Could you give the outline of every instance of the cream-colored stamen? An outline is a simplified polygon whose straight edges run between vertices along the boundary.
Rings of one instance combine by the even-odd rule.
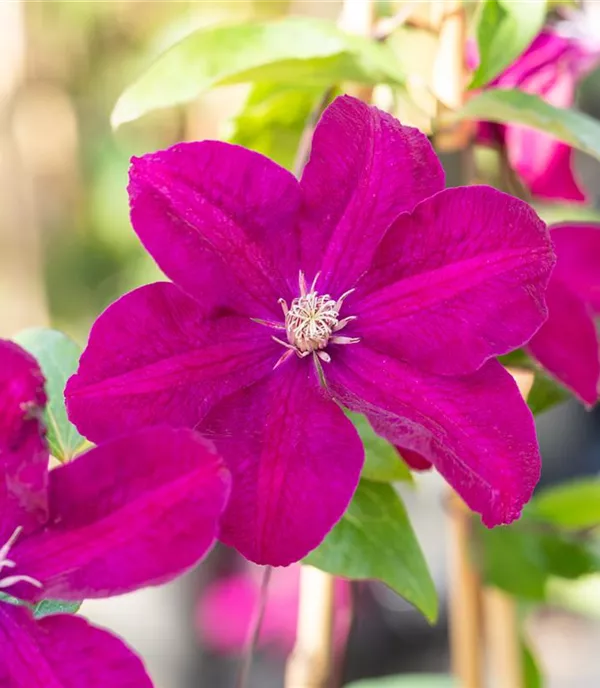
[[[287,342],[275,336],[271,338],[288,349],[277,362],[275,368],[281,365],[294,351],[301,359],[312,353],[325,362],[331,362],[331,356],[325,350],[329,343],[342,345],[358,343],[359,338],[336,335],[351,322],[356,320],[356,316],[348,316],[339,320],[340,311],[346,298],[353,293],[354,289],[349,290],[336,300],[328,294],[320,294],[315,290],[320,273],[316,274],[309,288],[304,273],[299,272],[299,296],[293,300],[289,306],[283,298],[278,300],[284,316],[284,324],[254,319],[255,322],[277,329],[285,329],[287,336]]]
[[[4,568],[14,568],[17,564],[7,556],[14,545],[22,530],[22,526],[18,526],[5,544],[0,549],[0,571]],[[5,589],[19,582],[24,582],[39,588],[43,587],[41,582],[27,575],[17,575],[15,576],[8,576],[0,579],[0,589]]]

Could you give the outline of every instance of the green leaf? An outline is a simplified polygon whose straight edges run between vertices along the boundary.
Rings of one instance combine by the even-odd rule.
[[[556,138],[600,160],[600,123],[588,115],[573,110],[557,108],[545,102],[537,96],[525,93],[518,90],[488,89],[470,99],[462,109],[447,118],[451,120],[468,119],[489,121],[506,124],[519,124],[531,127]]]
[[[600,570],[600,560],[593,539],[580,538],[568,533],[552,530],[530,517],[529,512],[518,523],[489,530],[477,523],[474,551],[486,583],[498,587],[512,595],[528,600],[541,601],[546,600],[548,580],[552,577],[573,580]]]
[[[591,222],[600,223],[600,211],[593,207],[581,204],[557,204],[553,203],[547,204],[536,204],[532,205],[540,217],[549,225],[558,223],[569,222]]]
[[[259,152],[291,170],[293,166],[301,136],[308,118],[325,93],[323,87],[317,86],[303,87],[269,83],[257,83],[253,87],[243,109],[233,120],[231,132],[227,139],[231,142]]]
[[[44,328],[35,328],[21,331],[14,340],[36,358],[46,379],[46,392],[48,399],[45,414],[45,420],[47,427],[47,437],[52,455],[62,462],[68,461],[86,445],[86,441],[68,419],[64,402],[64,390],[67,379],[77,370],[81,349],[74,341],[61,332]]]
[[[437,618],[438,606],[436,591],[423,555],[400,497],[390,485],[362,480],[348,509],[340,521],[328,535],[320,546],[305,558],[306,563],[337,576],[356,580],[373,579],[382,581],[421,611],[431,623]]]
[[[556,381],[542,370],[537,368],[534,379],[534,382],[527,398],[527,404],[534,415],[544,412],[561,403],[570,398],[570,393]]]
[[[440,674],[406,674],[398,676],[389,676],[381,678],[368,679],[355,682],[346,685],[345,688],[457,688],[458,684],[452,676]],[[527,685],[526,688],[531,688]]]
[[[535,656],[527,643],[522,638],[521,643],[521,651],[523,671],[523,688],[543,688],[544,682],[543,677]]]
[[[114,127],[136,119],[153,110],[188,102],[210,89],[220,85],[259,81],[307,86],[330,86],[344,80],[372,84],[383,82],[398,85],[403,84],[403,77],[389,47],[367,38],[346,34],[329,21],[305,17],[289,17],[279,21],[204,28],[192,33],[160,56],[148,70],[121,95],[112,114],[111,120]]]
[[[547,9],[545,0],[530,0],[526,2],[516,2],[512,0],[484,0],[478,16],[476,31],[480,62],[469,88],[481,88],[497,76],[519,56],[523,53],[543,26]]]
[[[34,607],[33,611],[35,618],[44,618],[42,617],[58,614],[74,614],[78,612],[81,606],[82,602],[66,602],[55,600],[43,600]]]
[[[600,525],[600,478],[595,477],[574,480],[558,486],[547,488],[535,496],[530,504],[530,513],[536,517],[561,528],[575,529],[580,530]]]
[[[357,429],[365,447],[365,462],[362,473],[363,478],[377,482],[413,482],[413,477],[411,471],[401,458],[395,448],[388,442],[377,435],[364,415],[356,413],[346,412]]]

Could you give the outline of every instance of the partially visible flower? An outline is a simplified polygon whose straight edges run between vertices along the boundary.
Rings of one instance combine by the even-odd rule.
[[[551,237],[554,243],[557,256],[557,263],[548,287],[547,296],[549,318],[528,344],[528,350],[547,370],[572,391],[588,406],[594,405],[598,398],[600,379],[600,342],[594,318],[600,316],[600,225],[567,223],[551,227]]]
[[[214,542],[217,524],[228,495],[229,473],[210,445],[191,430],[152,429],[96,447],[71,463],[48,472],[49,454],[45,444],[40,420],[45,400],[42,375],[34,359],[11,342],[0,340],[0,591],[27,604],[49,599],[77,601],[94,597],[106,597],[165,582],[195,563]],[[73,615],[54,615],[36,621],[28,607],[1,601],[0,606],[0,686],[5,688],[152,688],[142,663],[121,640]]]
[[[536,95],[556,107],[569,108],[574,104],[576,88],[579,81],[600,62],[600,43],[564,35],[557,29],[547,28],[538,35],[526,51],[489,85],[498,88],[517,89]],[[509,164],[519,175],[534,197],[548,199],[578,201],[586,200],[586,192],[576,178],[573,168],[573,149],[553,137],[524,126],[481,123],[479,135],[482,142],[505,146]],[[476,54],[470,53],[470,63],[476,64]]]
[[[132,223],[146,248],[175,283],[156,283],[137,289],[110,306],[94,324],[77,373],[65,389],[70,417],[84,435],[95,441],[157,423],[195,427],[214,440],[233,473],[232,492],[219,537],[254,562],[282,566],[298,560],[318,545],[343,514],[357,486],[365,454],[359,437],[339,405],[366,415],[376,431],[392,443],[426,457],[490,526],[516,519],[539,478],[540,462],[533,420],[509,374],[493,358],[523,345],[547,318],[544,296],[554,257],[546,226],[526,203],[488,187],[444,188],[443,171],[426,136],[350,96],[339,98],[326,110],[315,131],[310,160],[299,183],[290,173],[259,154],[222,142],[187,143],[133,160],[129,187]]]
[[[251,625],[260,597],[260,579],[258,567],[250,565],[249,570],[214,581],[204,590],[197,607],[196,622],[202,642],[215,651],[226,654],[241,652],[247,641]],[[268,589],[266,605],[259,640],[260,646],[280,652],[287,655],[293,648],[296,639],[299,593],[299,564],[285,568],[274,569]],[[335,628],[335,640],[339,647],[343,647],[349,630],[350,614],[350,587],[348,581],[336,579],[335,597],[336,603]]]

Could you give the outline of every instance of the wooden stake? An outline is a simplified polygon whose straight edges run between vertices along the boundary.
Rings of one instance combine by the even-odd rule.
[[[334,607],[334,577],[313,567],[302,565],[300,575],[300,589],[297,634],[296,644],[286,666],[285,688],[331,688],[330,678],[332,673]]]
[[[344,0],[342,11],[339,21],[339,26],[345,31],[352,34],[366,36],[371,36],[375,18],[375,0]],[[368,103],[371,99],[373,92],[373,86],[364,84],[349,84],[344,87],[345,92]]]
[[[485,588],[483,594],[483,609],[485,621],[486,647],[486,655],[492,688],[523,688],[523,671],[519,638],[517,608],[514,598],[495,588]],[[534,377],[532,371],[517,369],[508,369],[518,385],[522,397],[526,400],[533,385]]]
[[[470,551],[472,514],[456,493],[452,492],[450,496],[450,504],[448,524],[449,540],[449,579],[448,602],[451,660],[453,674],[458,681],[459,688],[482,688],[482,660],[483,632],[481,612],[481,586],[478,573],[471,559]]]

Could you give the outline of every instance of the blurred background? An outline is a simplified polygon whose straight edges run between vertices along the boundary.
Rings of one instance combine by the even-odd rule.
[[[185,139],[224,138],[248,91],[245,87],[221,88],[188,107],[156,113],[113,132],[108,118],[120,91],[163,49],[198,26],[292,13],[336,18],[340,8],[337,0],[244,0],[183,2],[152,0],[58,1],[0,1],[0,336],[10,336],[24,327],[50,323],[84,344],[91,323],[104,307],[122,293],[161,276],[129,227],[126,188],[129,157]],[[198,570],[159,590],[147,590],[118,600],[84,603],[83,613],[123,635],[143,656],[158,688],[225,687],[234,686],[237,660],[257,594],[257,572],[246,568],[235,554],[220,547]],[[350,632],[348,651],[338,658],[340,680],[403,672],[448,670],[447,636],[444,612],[437,626],[432,628],[409,605],[381,585],[343,585],[339,592],[340,638]],[[592,688],[600,685],[600,581],[591,577],[556,590],[556,604],[529,617],[530,637],[552,688]],[[600,415],[569,401],[538,418],[546,484],[600,470]],[[293,639],[297,576],[293,569],[275,574],[265,626],[265,643],[255,664],[252,685],[256,688],[280,687],[284,661]],[[404,489],[407,507],[426,553],[442,600],[445,586],[445,518],[442,482],[434,475],[420,476],[416,489]],[[582,87],[580,105],[592,114],[600,114],[600,73],[593,73]],[[600,173],[589,160],[577,159],[581,174],[597,200],[600,195]],[[356,621],[350,626],[350,608]]]

